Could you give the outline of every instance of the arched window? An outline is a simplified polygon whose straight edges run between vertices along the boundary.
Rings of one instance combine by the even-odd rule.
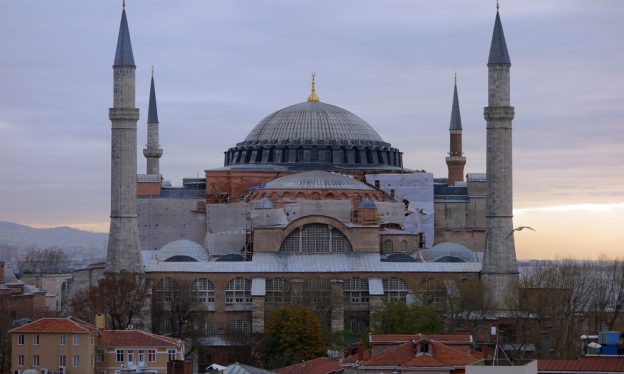
[[[210,320],[204,319],[200,319],[195,322],[196,331],[202,336],[205,337],[210,336],[214,334],[213,325],[212,321]]]
[[[160,301],[164,303],[171,303],[179,298],[179,293],[180,291],[176,281],[171,278],[167,277],[160,280],[157,286],[156,291],[157,296]]]
[[[392,240],[388,239],[387,239],[383,241],[383,245],[382,250],[384,253],[392,253],[394,249]]]
[[[352,278],[344,280],[344,297],[345,303],[356,304],[368,304],[369,300],[369,294],[368,279],[358,278]]]
[[[383,282],[384,293],[385,301],[398,301],[405,302],[408,291],[407,285],[402,279],[396,278],[392,278],[390,279],[384,279]]]
[[[306,305],[310,305],[321,308],[329,304],[330,294],[330,283],[327,279],[319,278],[308,278],[303,281],[304,302]]]
[[[251,304],[252,300],[251,295],[251,280],[239,277],[229,281],[225,291],[225,304]]]
[[[270,304],[277,305],[290,304],[290,289],[288,281],[282,278],[273,278],[271,279],[267,279],[266,284],[266,296],[265,301]]]
[[[205,278],[200,278],[194,280],[191,285],[191,302],[201,304],[214,304],[215,300],[215,291],[214,284],[209,280]]]
[[[250,335],[251,331],[250,325],[247,321],[241,320],[234,320],[229,323],[229,333],[233,335],[243,335],[245,336]]]
[[[345,321],[345,327],[344,325],[345,330],[351,331],[353,334],[358,335],[362,334],[368,327],[367,321],[359,319],[349,319]]]
[[[402,240],[400,244],[400,251],[405,253],[406,252],[408,251],[408,244],[407,240]]]
[[[351,252],[353,249],[348,239],[338,230],[328,225],[315,223],[302,226],[298,229],[296,229],[287,236],[282,243],[280,251],[287,252],[326,253],[331,252]]]
[[[419,289],[419,295],[422,301],[427,304],[442,302],[446,299],[447,295],[446,286],[444,281],[438,281],[432,278],[428,278],[421,282]]]

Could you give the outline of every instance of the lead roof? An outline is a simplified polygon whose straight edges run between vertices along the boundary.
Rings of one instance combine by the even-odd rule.
[[[507,48],[502,25],[500,18],[499,12],[497,11],[493,33],[489,55],[488,64],[503,64],[510,65],[511,63]]]
[[[123,9],[122,14],[119,31],[115,58],[113,66],[136,66],[134,61],[131,43],[130,36],[126,14],[125,9]]]
[[[450,130],[462,130],[462,127],[460,111],[458,99],[457,85],[455,83],[454,88],[454,90],[452,106],[452,110],[450,122]]]

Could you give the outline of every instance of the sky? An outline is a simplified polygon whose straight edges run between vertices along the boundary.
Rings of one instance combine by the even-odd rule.
[[[343,107],[368,121],[384,139],[403,152],[405,167],[433,172],[436,177],[445,177],[453,76],[457,72],[467,173],[485,171],[485,124],[482,108],[487,105],[487,60],[496,9],[494,1],[336,0],[303,1],[299,0],[234,1],[228,0],[128,0],[126,8],[137,70],[137,105],[140,109],[138,149],[138,172],[145,172],[145,160],[141,153],[145,143],[150,67],[155,66],[163,176],[177,186],[183,177],[202,176],[205,169],[223,166],[223,151],[241,141],[262,118],[274,111],[307,99],[311,72],[316,72],[317,92],[322,101]],[[624,257],[624,91],[624,1],[595,1],[501,0],[500,12],[511,59],[511,102],[515,108],[513,161],[515,225],[528,225],[536,229],[515,234],[518,258],[595,258],[602,254]],[[112,104],[112,68],[121,12],[121,1],[40,0],[0,1],[0,219],[40,227],[67,226],[106,232],[110,210],[110,123],[107,110]]]

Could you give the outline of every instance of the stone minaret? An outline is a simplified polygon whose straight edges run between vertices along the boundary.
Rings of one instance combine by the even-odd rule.
[[[462,128],[457,89],[457,80],[455,75],[454,92],[449,132],[450,132],[450,149],[449,154],[446,158],[446,162],[448,169],[448,185],[453,186],[456,182],[460,182],[464,180],[464,167],[466,163],[466,159],[462,151]]]
[[[109,108],[109,117],[112,123],[111,160],[111,219],[107,252],[106,273],[142,273],[142,265],[139,250],[139,240],[137,214],[136,180],[137,168],[137,121],[139,117],[139,111],[135,106],[135,66],[126,15],[124,7],[122,14],[113,69],[114,73],[114,91],[113,108]]]
[[[497,10],[488,63],[488,105],[484,110],[484,115],[487,125],[487,187],[486,214],[487,242],[482,267],[482,279],[489,288],[492,294],[494,305],[499,310],[508,309],[514,306],[518,296],[518,270],[513,233],[512,148],[512,120],[514,116],[514,108],[510,106],[510,60],[499,14]]]
[[[149,100],[149,104],[147,126],[148,127],[147,134],[147,146],[143,150],[143,154],[147,160],[147,174],[154,175],[160,175],[159,164],[159,158],[163,155],[163,150],[159,144],[159,125],[156,101],[154,79],[154,70],[152,66],[151,84]]]

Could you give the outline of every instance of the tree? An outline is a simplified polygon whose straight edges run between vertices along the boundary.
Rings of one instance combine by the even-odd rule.
[[[272,310],[268,315],[265,322],[265,333],[262,351],[266,367],[271,368],[284,367],[303,360],[308,360],[325,355],[325,346],[319,320],[311,310],[301,305],[284,307]]]
[[[430,306],[408,305],[401,302],[391,302],[385,304],[384,308],[373,313],[371,324],[373,333],[378,334],[414,334],[418,333],[431,334],[440,332],[441,328],[441,323],[437,312]]]
[[[127,329],[130,325],[140,328],[143,320],[141,313],[146,304],[148,294],[144,280],[142,276],[127,274],[122,274],[118,275],[108,275],[96,285],[79,291],[73,298],[70,305],[71,314],[86,321],[94,321],[96,313],[105,313],[107,316],[107,320],[111,329]]]
[[[21,271],[25,273],[46,273],[48,274],[69,272],[70,261],[68,256],[61,249],[49,248],[44,249],[31,249],[25,256],[23,260],[18,263],[18,266]]]

